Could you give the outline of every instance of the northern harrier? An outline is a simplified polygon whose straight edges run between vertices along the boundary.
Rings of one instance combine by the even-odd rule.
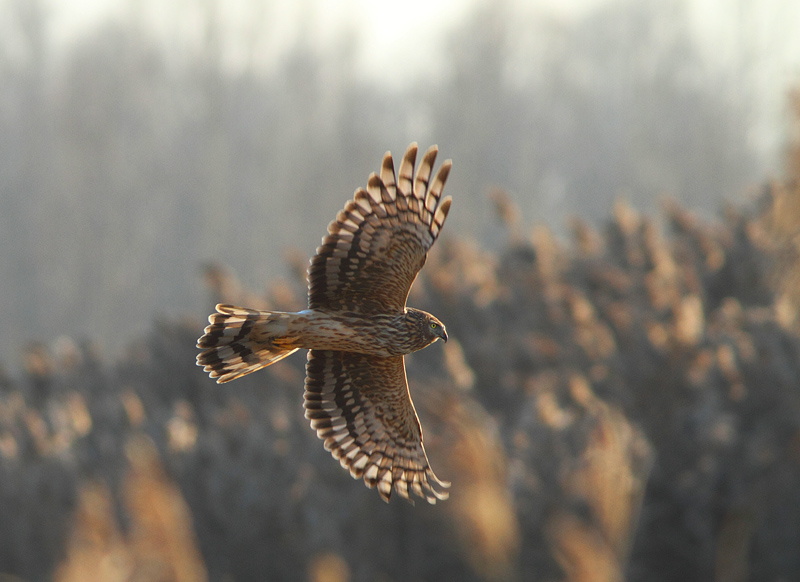
[[[308,309],[297,313],[262,311],[220,304],[196,346],[202,349],[196,360],[220,384],[268,366],[301,348],[308,349],[304,399],[305,415],[326,447],[355,478],[363,478],[368,488],[376,487],[386,502],[394,490],[408,500],[410,491],[431,503],[448,498],[448,483],[438,479],[430,467],[422,442],[422,431],[408,390],[403,356],[423,348],[439,339],[448,340],[444,325],[431,314],[405,306],[409,290],[439,234],[451,204],[451,197],[440,198],[452,164],[445,160],[431,182],[432,170],[438,150],[435,145],[427,151],[415,175],[417,144],[408,147],[396,176],[391,153],[385,153],[380,173],[369,176],[366,190],[360,188],[332,222],[308,269]]]

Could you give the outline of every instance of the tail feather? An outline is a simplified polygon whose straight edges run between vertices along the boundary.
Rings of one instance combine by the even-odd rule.
[[[206,372],[219,383],[227,382],[270,365],[286,357],[298,349],[294,344],[296,339],[291,336],[289,326],[293,314],[287,313],[262,311],[222,304],[218,304],[216,308],[217,312],[209,316],[209,325],[205,328],[203,336],[198,339],[197,347],[203,350],[197,357],[197,364],[203,367]]]

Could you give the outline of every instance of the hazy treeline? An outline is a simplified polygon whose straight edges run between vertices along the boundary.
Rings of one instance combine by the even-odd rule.
[[[437,73],[386,86],[357,73],[358,38],[345,36],[323,51],[302,33],[272,67],[226,65],[225,48],[233,33],[220,25],[216,2],[192,5],[204,27],[203,42],[189,52],[163,43],[131,7],[130,18],[115,20],[56,50],[49,35],[47,4],[33,0],[10,0],[0,52],[0,293],[4,325],[0,330],[0,360],[15,362],[20,342],[64,334],[90,337],[115,350],[145,330],[152,314],[205,311],[199,269],[206,260],[220,261],[236,270],[250,287],[259,287],[283,273],[284,253],[290,246],[310,255],[336,211],[379,162],[386,148],[400,153],[410,141],[437,144],[455,163],[448,190],[456,199],[446,234],[459,232],[494,245],[499,241],[487,214],[486,192],[495,185],[507,189],[527,220],[546,220],[561,227],[571,212],[590,217],[606,215],[611,200],[622,192],[640,207],[665,192],[709,209],[723,197],[735,195],[754,178],[759,166],[747,138],[753,108],[746,90],[701,55],[688,31],[686,11],[681,2],[611,2],[571,24],[518,12],[511,2],[480,8],[449,34]],[[252,44],[276,31],[281,23],[269,19],[271,3],[254,4],[254,14],[267,14]]]

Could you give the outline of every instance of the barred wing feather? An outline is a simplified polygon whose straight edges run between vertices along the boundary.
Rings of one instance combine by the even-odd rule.
[[[431,183],[432,170],[438,150],[435,145],[428,150],[415,174],[417,144],[412,144],[407,150],[396,176],[391,153],[385,153],[380,174],[371,174],[366,189],[359,189],[331,224],[309,267],[309,308],[336,311],[357,311],[363,314],[402,312],[410,288],[417,274],[424,264],[428,251],[437,239],[450,207],[451,197],[442,198],[442,192],[451,167],[449,159],[442,164]]]
[[[384,500],[388,501],[393,490],[408,500],[410,491],[431,503],[447,498],[449,483],[438,479],[431,469],[422,441],[422,431],[407,388],[403,356],[386,358],[346,352],[310,350],[307,361],[304,405],[307,417],[326,447],[355,478],[363,478],[369,488],[376,487]]]

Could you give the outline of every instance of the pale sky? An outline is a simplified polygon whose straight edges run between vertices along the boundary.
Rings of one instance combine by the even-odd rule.
[[[279,54],[286,41],[301,33],[318,37],[321,47],[342,37],[342,31],[354,31],[367,49],[361,57],[360,66],[366,71],[379,74],[390,62],[395,67],[424,67],[426,55],[441,42],[450,28],[458,24],[472,6],[483,0],[227,0],[43,0],[51,15],[51,35],[56,43],[68,42],[108,19],[141,18],[162,38],[184,46],[198,41],[203,32],[203,12],[209,6],[217,6],[217,18],[233,29],[261,39],[257,47],[260,54]],[[696,36],[718,58],[731,61],[741,57],[749,49],[774,54],[764,74],[773,77],[800,74],[800,35],[795,32],[800,19],[800,3],[796,0],[692,0],[687,3],[693,17]],[[568,20],[610,0],[511,0],[524,13],[541,14]],[[229,57],[236,61],[236,50]],[[10,4],[9,0],[0,0],[0,4]]]
[[[55,46],[72,41],[107,21],[137,19],[178,59],[194,57],[196,48],[203,46],[208,16],[232,33],[225,36],[224,60],[231,67],[271,66],[294,40],[301,36],[315,37],[317,50],[323,51],[353,34],[362,50],[357,59],[357,72],[387,84],[400,83],[415,74],[436,74],[444,40],[480,0],[131,0],[41,0],[49,11],[49,36]],[[756,88],[764,131],[753,131],[754,146],[763,151],[773,150],[782,138],[774,132],[784,114],[786,89],[800,81],[800,35],[795,32],[800,19],[800,0],[687,0],[695,39],[711,59],[732,71],[750,70],[752,78],[741,78],[742,86]],[[610,0],[509,0],[522,15],[568,21]],[[0,0],[0,28],[8,7],[24,5],[25,0]],[[741,67],[744,59],[757,59],[758,67]]]
[[[318,38],[321,47],[341,39],[342,31],[354,31],[366,48],[360,59],[360,67],[371,74],[386,70],[386,62],[399,69],[424,67],[426,55],[439,46],[451,28],[458,25],[471,8],[480,0],[409,0],[397,1],[369,0],[229,0],[215,3],[225,9],[218,11],[217,18],[235,30],[245,30],[252,36],[260,37],[259,52],[264,55],[281,53],[279,49],[298,34],[312,35]],[[203,10],[215,1],[183,0],[44,0],[51,12],[52,36],[56,44],[69,42],[106,21],[134,16],[143,19],[161,38],[174,40],[175,45],[198,42],[203,30]],[[547,13],[558,17],[569,18],[607,0],[515,0],[517,4],[528,10]],[[263,25],[269,26],[269,35],[263,34]],[[235,47],[230,58],[236,60]]]

